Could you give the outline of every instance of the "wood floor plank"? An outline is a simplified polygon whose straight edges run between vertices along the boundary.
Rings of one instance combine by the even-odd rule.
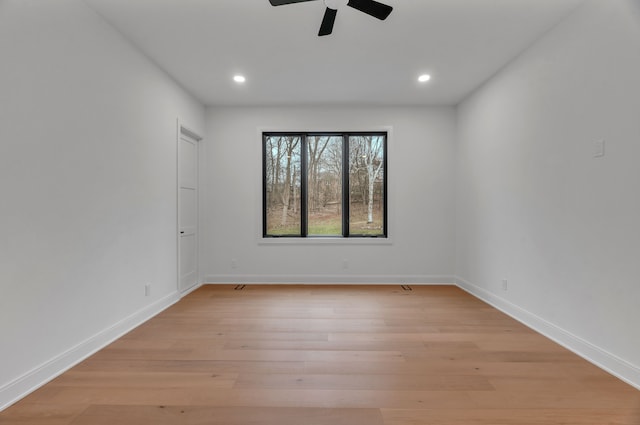
[[[590,408],[609,409],[613,412],[619,409],[640,409],[640,401],[637,394],[630,394],[625,391],[611,391],[604,389],[591,389],[569,390],[565,388],[555,389],[555,386],[549,386],[542,390],[535,388],[529,388],[526,384],[519,390],[498,390],[491,392],[484,391],[480,392],[468,392],[471,398],[476,406],[480,408],[497,409],[505,408],[510,409],[533,409],[537,408],[546,409],[586,409]]]
[[[238,378],[239,373],[183,372],[135,372],[129,371],[107,372],[103,371],[89,372],[69,371],[56,379],[49,384],[50,387],[93,388],[98,387],[102,389],[126,387],[140,389],[151,389],[167,387],[178,388],[217,388],[221,389],[234,387]]]
[[[178,372],[185,373],[214,371],[218,373],[239,373],[243,372],[252,373],[302,373],[306,371],[306,363],[302,361],[286,361],[282,362],[272,361],[253,361],[231,360],[227,361],[213,360],[159,360],[149,361],[141,359],[125,359],[103,360],[90,359],[72,369],[82,371],[101,371],[110,372],[129,371],[134,373],[141,372]]]
[[[361,374],[365,375],[374,374],[382,374],[400,376],[404,375],[427,376],[444,376],[448,375],[459,376],[480,375],[480,363],[456,363],[449,360],[442,360],[425,362],[421,361],[409,361],[400,362],[393,362],[385,363],[382,368],[379,363],[369,362],[304,362],[304,373],[311,374]]]
[[[407,391],[470,391],[495,390],[487,378],[475,375],[466,376],[460,375],[440,376],[428,375],[353,374],[325,374],[319,375],[299,374],[295,375],[283,374],[240,374],[233,388],[240,389],[321,389],[362,390]]]
[[[57,403],[53,404],[45,403],[36,403],[24,401],[20,403],[19,408],[12,407],[0,413],[0,425],[68,425],[87,408],[87,404]]]
[[[132,425],[145,424],[164,425],[329,425],[499,425],[503,424],[556,425],[640,424],[640,392],[454,286],[413,286],[411,291],[395,286],[363,286],[247,285],[243,290],[234,290],[235,285],[204,286],[0,414],[0,425]]]
[[[268,388],[254,389],[190,389],[166,387],[151,389],[139,389],[126,387],[116,388],[105,388],[93,387],[87,388],[67,387],[51,393],[47,399],[48,405],[65,404],[69,400],[73,400],[88,407],[92,405],[116,405],[125,406],[148,405],[173,405],[247,408],[247,406],[260,407],[307,407],[330,408],[408,408],[412,409],[441,407],[462,408],[476,406],[468,391],[416,391],[317,389],[278,389]]]
[[[433,334],[440,334],[437,328],[434,325],[432,328],[425,327],[422,332],[390,332],[389,330],[373,332],[348,332],[332,333],[328,334],[328,340],[338,342],[342,341],[355,342],[382,342],[386,343],[405,342],[423,342],[430,339]]]
[[[205,347],[191,352],[190,352],[178,358],[204,360],[231,361],[235,360],[248,361],[271,361],[280,362],[287,361],[291,362],[306,361],[351,361],[355,362],[359,361],[378,362],[398,362],[405,361],[400,351],[380,351],[314,350],[259,350],[209,349]]]
[[[303,341],[261,340],[257,341],[249,340],[234,340],[226,343],[223,348],[226,350],[291,350],[314,351],[387,351],[389,347],[389,342],[379,341]],[[420,350],[424,348],[424,343],[417,341],[396,341],[393,346],[396,351],[408,350]]]
[[[418,410],[406,409],[381,409],[385,425],[512,425],[516,424],[537,425],[602,425],[606,424],[625,425],[636,425],[640,423],[640,416],[632,409],[622,409],[614,411],[607,409],[594,409],[586,408],[584,409],[450,409],[422,409]]]
[[[73,425],[111,425],[115,423],[125,425],[172,425],[176,424],[185,425],[267,425],[271,424],[288,425],[383,425],[382,415],[378,409],[357,409],[301,408],[262,408],[248,407],[240,410],[233,408],[198,406],[92,406],[72,422]]]

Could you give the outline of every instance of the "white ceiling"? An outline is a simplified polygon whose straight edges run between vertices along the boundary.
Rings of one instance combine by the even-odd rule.
[[[455,105],[572,11],[583,0],[381,0],[395,8],[386,21],[380,21],[349,7],[340,7],[332,36],[317,37],[325,6],[322,0],[274,7],[266,0],[85,0],[99,13],[150,58],[190,92],[207,105]],[[249,80],[242,86],[233,83],[232,75],[243,73]],[[420,73],[431,73],[432,79],[428,84],[418,84],[417,78]]]

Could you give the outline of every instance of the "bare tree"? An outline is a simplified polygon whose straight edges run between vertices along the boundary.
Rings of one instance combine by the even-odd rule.
[[[307,144],[308,154],[308,162],[309,192],[308,196],[309,202],[309,207],[310,211],[318,211],[319,207],[320,195],[321,190],[320,185],[320,168],[322,156],[329,143],[330,137],[310,137]]]
[[[274,181],[273,179],[274,185],[274,197],[272,198],[275,206],[276,201],[280,196],[281,189],[280,185],[281,169],[281,162],[284,152],[282,148],[283,144],[282,136],[277,139],[276,151],[275,156]]]
[[[340,202],[342,194],[342,190],[348,190],[348,188],[342,188],[342,164],[343,160],[342,147],[343,149],[342,143],[333,143],[328,146],[326,157],[326,167],[329,173],[334,176],[332,186],[333,193],[332,194],[332,198],[336,200],[336,213],[340,215],[342,203]],[[340,142],[343,141],[341,137]]]
[[[373,223],[374,191],[375,183],[379,176],[384,162],[382,161],[383,145],[383,138],[375,136],[359,136],[351,140],[350,144],[351,148],[350,157],[351,175],[356,175],[358,179],[358,186],[362,191],[362,202],[366,205],[367,213],[367,224]]]
[[[293,192],[292,159],[293,154],[299,142],[299,139],[295,137],[285,137],[285,150],[286,155],[285,178],[282,190],[280,194],[282,205],[282,212],[281,225],[284,227],[287,223],[289,205],[292,193]]]

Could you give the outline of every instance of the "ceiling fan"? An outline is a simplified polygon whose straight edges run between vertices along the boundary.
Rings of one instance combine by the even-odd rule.
[[[346,5],[365,13],[378,19],[385,20],[389,15],[393,9],[392,7],[373,0],[323,0],[326,6],[325,12],[318,35],[323,36],[331,34],[333,29],[337,13],[339,7]],[[269,0],[272,6],[278,6],[302,2],[313,1],[315,0]]]

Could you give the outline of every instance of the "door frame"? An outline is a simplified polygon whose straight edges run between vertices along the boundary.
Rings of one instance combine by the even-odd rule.
[[[200,222],[199,218],[200,168],[199,164],[200,142],[204,139],[197,132],[184,125],[178,117],[177,121],[176,142],[176,212],[176,251],[177,255],[176,262],[176,288],[180,296],[184,296],[196,289],[200,286],[199,253],[199,240]],[[181,248],[181,236],[180,232],[181,214],[180,203],[181,199],[180,170],[180,143],[183,135],[196,142],[196,186],[197,190],[196,203],[196,227],[197,225],[196,238],[195,255],[197,280],[195,285],[182,291],[180,283],[181,281],[180,271]]]

